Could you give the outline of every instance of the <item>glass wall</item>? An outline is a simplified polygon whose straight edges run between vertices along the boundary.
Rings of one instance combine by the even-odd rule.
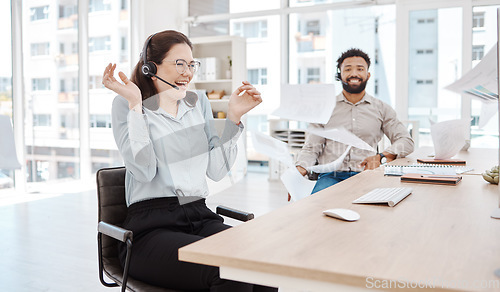
[[[389,104],[394,105],[395,73],[395,5],[391,5],[326,11],[313,13],[290,14],[289,35],[289,84],[319,83],[335,83],[337,92],[331,94],[339,94],[342,89],[341,83],[335,80],[336,62],[341,53],[351,48],[356,47],[366,52],[371,57],[371,77],[367,87],[367,92]]]
[[[472,43],[472,66],[477,65],[484,56],[493,48],[497,40],[497,10],[500,6],[478,6],[473,8]],[[472,120],[471,125],[471,147],[479,147],[494,148],[498,147],[498,108],[495,103],[490,104],[481,102],[472,98],[471,103]]]
[[[117,63],[116,73],[121,71],[130,77],[131,60],[130,55],[130,0],[121,0],[112,2],[100,1],[91,1],[89,8],[89,82],[88,86],[89,94],[89,117],[91,160],[91,167],[92,173],[103,167],[124,165],[115,143],[111,127],[111,105],[116,94],[102,86],[102,72],[108,63]]]
[[[262,67],[258,60],[266,59],[270,53],[259,54],[256,58],[248,57],[248,76],[257,86],[267,82],[266,88],[274,94],[264,96],[269,105],[276,106],[279,101],[279,84],[288,82],[293,84],[312,83],[335,83],[338,92],[341,88],[340,83],[334,80],[336,58],[345,50],[351,47],[358,47],[366,51],[372,58],[371,79],[367,86],[368,92],[396,108],[396,102],[404,105],[400,113],[404,120],[419,122],[419,146],[431,146],[430,123],[462,118],[463,112],[467,112],[468,104],[462,104],[462,96],[443,88],[461,77],[464,39],[463,24],[463,8],[470,9],[465,2],[453,4],[448,1],[437,1],[426,3],[408,0],[392,5],[390,0],[387,5],[371,5],[354,1],[334,0],[294,0],[282,2],[282,6],[277,9],[278,2],[269,1],[259,4],[259,8],[245,7],[237,1],[222,1],[212,0],[194,13],[195,0],[190,0],[190,18],[196,20],[191,23],[190,32],[198,35],[201,26],[209,27],[224,23],[224,29],[205,30],[204,35],[236,34],[248,37],[253,42],[257,39],[265,39],[271,28],[270,23],[261,22],[237,24],[243,19],[253,15],[254,10],[263,10],[265,15],[275,15],[281,26],[280,30],[281,40],[288,40],[288,44],[279,50],[279,54],[273,57],[281,59],[280,72],[287,77],[281,76],[280,83],[274,83],[270,80],[274,75],[269,67]],[[472,55],[473,65],[477,64],[495,42],[496,6],[475,6],[466,23],[472,22]],[[497,117],[493,107],[488,107],[473,99],[471,107],[471,146],[476,147],[497,147],[498,126],[494,122]],[[407,67],[396,63],[396,21],[399,17],[408,21],[408,29],[400,39],[408,39],[408,69],[404,84],[396,84],[396,68]],[[247,49],[248,56],[260,50],[249,45]],[[396,15],[397,7],[415,7],[402,10],[403,14]],[[396,88],[405,88],[401,96],[396,97]],[[267,107],[262,113],[261,122],[269,112]],[[208,16],[206,21],[198,21]],[[479,3],[487,1],[474,1]]]
[[[12,54],[11,49],[12,45],[11,30],[11,1],[0,1],[0,37],[3,41],[3,43],[0,47],[0,54],[2,58],[0,69],[0,115],[5,115],[12,118],[13,114],[12,87]],[[0,189],[11,188],[14,186],[13,173],[12,171],[0,169]]]
[[[450,29],[450,27],[462,28],[462,8],[445,8],[443,9],[423,10],[411,11],[409,17],[409,41],[408,114],[409,120],[417,120],[420,125],[420,146],[432,146],[432,140],[430,136],[430,126],[432,122],[439,122],[447,120],[457,119],[461,118],[461,96],[443,88],[460,78],[462,70],[462,33],[460,29]]]
[[[80,165],[81,128],[89,130],[89,138],[92,170],[94,174],[99,168],[123,164],[115,145],[111,130],[111,106],[114,94],[102,87],[102,71],[109,62],[118,63],[118,70],[130,75],[130,27],[129,0],[113,1],[98,0],[89,2],[88,19],[88,56],[83,56],[88,62],[88,84],[83,85],[79,84],[80,76],[79,51],[78,0],[52,0],[48,1],[24,0],[22,4],[23,48],[25,104],[25,132],[27,163],[27,182],[41,182],[81,178]],[[89,99],[89,111],[80,109],[80,98]],[[80,125],[81,114],[89,115],[89,125]],[[81,96],[81,86],[88,86],[88,96]]]
[[[48,1],[24,0],[22,8],[24,77],[25,105],[25,133],[27,164],[27,182],[42,182],[60,179],[76,179],[80,178],[79,170],[80,166],[79,149],[80,144],[79,121],[79,95],[78,72],[79,68],[78,51],[78,0]]]

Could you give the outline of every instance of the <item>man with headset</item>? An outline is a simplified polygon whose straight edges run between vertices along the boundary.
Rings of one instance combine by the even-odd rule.
[[[369,56],[359,49],[353,48],[342,53],[337,62],[337,72],[336,79],[342,82],[343,91],[336,98],[336,106],[327,124],[310,124],[309,128],[324,129],[344,128],[363,140],[375,149],[385,133],[391,142],[391,146],[373,156],[368,151],[352,147],[348,153],[338,171],[320,174],[312,193],[317,192],[352,176],[364,170],[375,169],[384,163],[412,153],[414,148],[414,143],[404,125],[397,119],[396,112],[387,104],[365,92],[365,88],[370,76],[369,70],[370,62]],[[306,168],[317,164],[323,165],[334,161],[344,153],[348,146],[344,144],[315,135],[308,134],[304,145],[297,158],[296,166],[299,172],[304,176],[308,174]]]

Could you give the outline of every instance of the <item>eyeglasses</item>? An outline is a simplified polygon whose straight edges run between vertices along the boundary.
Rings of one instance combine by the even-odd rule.
[[[163,60],[166,61],[171,62],[175,62],[176,67],[176,71],[180,74],[181,74],[185,73],[188,68],[193,74],[198,71],[198,70],[201,65],[202,64],[198,61],[193,61],[189,63],[186,61],[182,59],[178,59],[176,60]]]

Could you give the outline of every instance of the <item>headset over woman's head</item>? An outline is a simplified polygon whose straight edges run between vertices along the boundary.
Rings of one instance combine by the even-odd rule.
[[[141,91],[143,100],[144,100],[159,93],[155,86],[151,77],[160,77],[156,76],[157,70],[157,65],[161,64],[172,47],[177,44],[187,44],[192,50],[192,43],[183,33],[172,30],[168,30],[159,32],[152,35],[146,40],[141,55],[141,57],[134,69],[130,80],[137,85]],[[170,84],[174,88],[177,86]]]

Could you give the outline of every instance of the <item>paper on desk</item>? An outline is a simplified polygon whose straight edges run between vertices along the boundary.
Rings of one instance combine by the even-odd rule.
[[[315,181],[311,181],[306,178],[300,174],[296,167],[290,167],[280,176],[281,180],[285,186],[290,195],[293,201],[297,201],[306,197],[310,195],[316,183]]]
[[[330,118],[336,103],[335,88],[333,84],[304,84],[294,85],[286,84],[281,87],[280,107],[271,114],[285,119],[301,121],[312,123],[326,124]]]
[[[478,127],[482,130],[491,119],[498,111],[497,103],[496,101],[494,102],[485,102],[481,103],[481,110],[479,118],[479,123]]]
[[[431,126],[431,134],[434,146],[435,159],[448,159],[456,155],[464,145],[467,138],[467,133],[470,123],[466,120],[450,120],[437,123]]]
[[[345,152],[337,159],[334,161],[327,164],[311,166],[312,167],[305,168],[309,171],[312,171],[316,173],[325,173],[332,172],[338,170],[346,156],[349,152],[352,146],[349,146]]]
[[[344,129],[339,128],[327,130],[323,130],[315,128],[313,129],[308,128],[306,131],[312,134],[326,138],[332,140],[361,149],[370,151],[375,152],[374,148],[358,137],[350,132]]]
[[[284,142],[264,134],[257,132],[252,131],[251,133],[253,145],[256,151],[269,157],[277,160],[283,163],[288,167],[296,168],[294,166],[293,160],[289,152],[288,145]]]
[[[458,80],[444,88],[460,94],[465,93],[476,99],[480,100],[484,102],[498,100],[497,69],[497,45],[495,44],[476,66],[464,75]]]

